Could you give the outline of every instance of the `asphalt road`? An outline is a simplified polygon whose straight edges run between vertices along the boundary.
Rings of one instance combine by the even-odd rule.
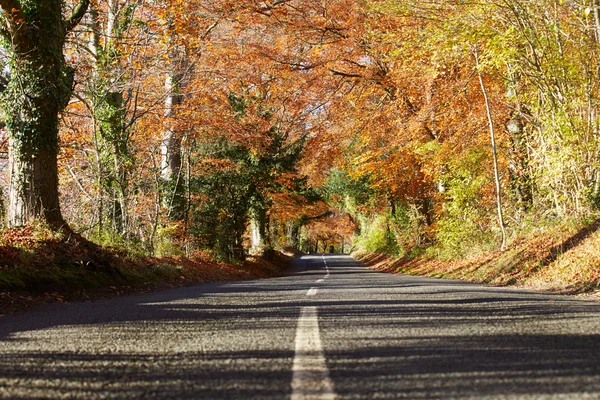
[[[327,255],[302,257],[291,276],[273,279],[198,286],[87,303],[57,304],[0,318],[0,398],[29,399],[56,398],[101,399],[335,399],[600,399],[600,304],[563,297],[447,281],[372,272],[346,256]]]

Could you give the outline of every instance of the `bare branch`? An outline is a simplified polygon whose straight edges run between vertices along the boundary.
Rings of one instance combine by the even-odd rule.
[[[302,219],[307,222],[307,221],[323,219],[325,218],[332,217],[336,214],[335,213],[331,211],[327,211],[319,215],[313,216],[306,216]]]
[[[349,73],[344,72],[335,70],[333,69],[328,70],[334,75],[349,78],[363,78],[363,76],[359,74]]]
[[[271,10],[276,7],[282,4],[284,4],[289,2],[292,0],[275,0],[270,6],[269,4],[265,4],[265,5],[266,6],[261,9],[265,11]]]
[[[74,9],[71,15],[68,19],[63,22],[66,32],[69,32],[75,28],[80,22],[84,16],[90,4],[90,0],[81,0]],[[1,2],[5,0],[0,0]]]
[[[270,4],[266,3],[266,2],[261,6],[256,8],[255,11],[266,16],[268,16],[272,15],[272,10],[278,6],[283,4],[284,5],[292,0],[277,0]]]
[[[220,21],[221,20],[216,20],[218,21],[213,22],[205,31],[201,37],[203,39],[205,39],[210,34],[213,29],[217,27]]]

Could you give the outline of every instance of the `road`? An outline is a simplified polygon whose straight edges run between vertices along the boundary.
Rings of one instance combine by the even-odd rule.
[[[346,255],[316,255],[300,258],[292,275],[275,279],[204,285],[86,303],[57,304],[0,318],[0,398],[29,399],[51,398],[102,399],[463,399],[600,399],[600,304],[563,297],[449,281],[372,272]]]

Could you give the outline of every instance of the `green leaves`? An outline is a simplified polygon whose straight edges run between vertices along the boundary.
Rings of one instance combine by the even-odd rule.
[[[243,258],[243,237],[251,215],[267,216],[272,203],[269,195],[285,190],[297,191],[302,186],[290,186],[288,182],[280,179],[287,175],[294,176],[293,183],[298,182],[295,178],[296,169],[304,144],[304,139],[289,141],[277,125],[272,123],[270,128],[260,133],[260,147],[254,148],[250,143],[242,144],[218,135],[213,141],[203,142],[197,163],[214,166],[195,178],[192,186],[193,190],[201,199],[194,208],[193,213],[195,218],[192,230],[201,245],[213,249],[220,258],[228,260]],[[240,96],[232,93],[228,97],[232,113],[240,120],[252,109],[251,104],[256,98]],[[258,117],[270,122],[271,114],[257,108]],[[249,132],[254,132],[255,126],[246,126]]]

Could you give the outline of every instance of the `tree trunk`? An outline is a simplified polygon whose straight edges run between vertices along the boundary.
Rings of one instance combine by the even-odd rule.
[[[94,65],[93,78],[89,83],[87,96],[92,100],[92,111],[95,123],[96,153],[97,151],[100,198],[107,194],[113,197],[107,201],[106,212],[112,216],[113,228],[125,237],[129,238],[131,225],[129,218],[129,179],[133,163],[129,148],[129,130],[127,118],[127,107],[125,74],[117,67],[120,55],[116,50],[123,41],[123,32],[131,21],[130,17],[122,13],[120,2],[116,0],[109,0],[107,4],[105,25],[97,22],[98,10],[91,9],[92,20],[89,26],[91,35],[89,43],[89,51],[96,56]]]
[[[9,204],[6,223],[10,226],[19,226],[30,222],[34,219],[41,218],[51,225],[57,227],[64,224],[60,209],[58,191],[58,180],[57,155],[55,151],[47,150],[37,152],[35,158],[22,160],[18,155],[18,147],[11,138],[9,146]]]
[[[532,181],[529,171],[529,158],[527,152],[525,134],[521,116],[519,111],[515,111],[512,118],[508,123],[507,129],[511,134],[510,140],[511,144],[509,151],[510,160],[509,165],[510,187],[517,200],[520,208],[526,212],[530,210],[533,205],[533,194]]]
[[[483,96],[486,112],[488,119],[489,127],[492,149],[495,185],[496,185],[496,196],[498,220],[502,235],[501,251],[504,251],[506,246],[507,237],[503,215],[501,196],[501,188],[498,165],[494,126],[491,111],[490,105],[486,89],[481,72],[477,48],[475,46],[474,51],[477,73]]]
[[[263,237],[261,233],[260,224],[256,217],[252,217],[250,225],[251,237],[251,249],[253,253],[258,254],[264,247]]]
[[[0,2],[9,26],[2,33],[6,41],[11,77],[3,95],[2,107],[9,136],[9,204],[7,222],[11,227],[21,225],[40,218],[56,228],[64,224],[59,205],[57,156],[58,152],[58,115],[67,105],[72,93],[73,71],[65,62],[63,52],[66,34],[78,24],[89,5],[89,0],[81,0],[68,19],[62,20],[63,2],[59,0],[50,0],[35,2],[21,2],[17,0],[4,0]]]
[[[286,225],[287,235],[286,233],[287,239],[287,246],[300,251],[300,226],[295,222],[288,222]]]
[[[177,106],[183,103],[183,97],[181,93],[184,75],[181,71],[184,63],[183,56],[172,55],[171,68],[165,80],[165,90],[167,94],[165,102],[165,129],[161,145],[161,168],[163,180],[165,181],[165,199],[168,212],[168,218],[172,221],[182,221],[185,217],[186,204],[185,183],[182,174],[182,134],[178,130],[174,121],[176,116]]]
[[[533,187],[529,164],[529,157],[527,149],[527,138],[525,130],[525,122],[524,111],[519,96],[519,87],[520,75],[517,73],[509,72],[508,77],[509,88],[507,94],[508,101],[511,106],[511,118],[508,122],[506,128],[510,134],[509,161],[508,165],[511,191],[516,198],[520,208],[525,212],[529,211],[533,205]],[[512,69],[509,63],[509,71]]]
[[[595,29],[596,33],[596,38],[599,43],[600,43],[600,1],[596,0],[592,0],[591,9],[592,7],[593,12]]]
[[[122,91],[113,89],[113,84],[108,83],[105,78],[99,78],[94,89],[91,93],[94,98],[93,105],[93,112],[97,130],[96,134],[97,152],[99,153],[98,174],[100,174],[100,192],[112,194],[112,200],[107,211],[111,213],[113,218],[113,225],[117,231],[125,236],[129,234],[128,198],[129,174],[132,164],[128,147],[128,133],[125,127],[126,109]],[[101,64],[98,69],[105,68]]]

